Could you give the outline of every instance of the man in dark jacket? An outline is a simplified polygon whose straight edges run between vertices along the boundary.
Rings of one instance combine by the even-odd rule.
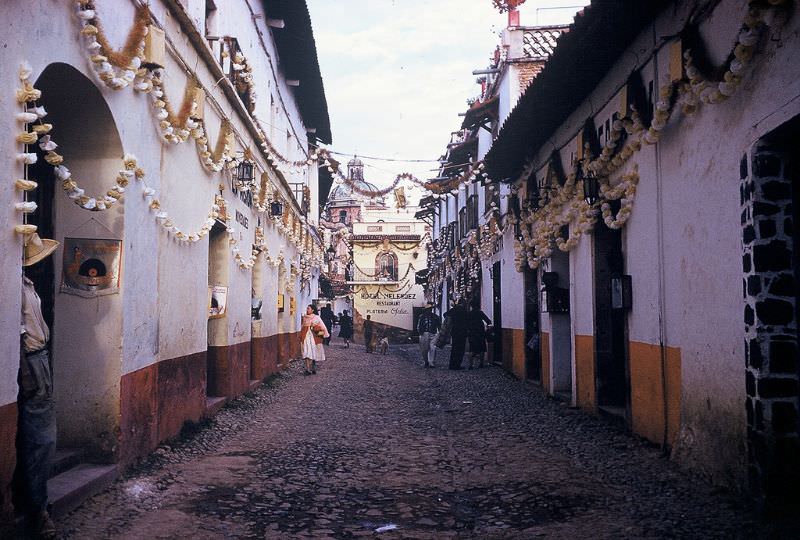
[[[433,313],[432,309],[433,305],[429,303],[424,306],[424,312],[420,315],[417,326],[417,331],[419,335],[419,339],[421,354],[425,368],[434,367],[435,354],[436,350],[433,341],[441,325],[439,316]]]
[[[327,303],[325,307],[320,310],[320,317],[325,325],[329,335],[329,337],[323,339],[323,342],[326,346],[330,344],[330,337],[333,324],[335,316],[331,308],[331,304]]]
[[[463,300],[460,300],[454,307],[444,314],[444,317],[450,319],[450,330],[452,341],[449,369],[453,370],[457,370],[461,369],[468,331],[468,311]]]

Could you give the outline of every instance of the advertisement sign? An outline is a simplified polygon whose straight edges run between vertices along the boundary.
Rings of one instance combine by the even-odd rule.
[[[224,286],[209,286],[208,318],[221,318],[225,316],[226,310],[227,297],[228,287]]]
[[[89,298],[119,292],[120,279],[122,244],[121,240],[107,239],[65,238],[64,243],[63,269],[62,276],[61,292]]]

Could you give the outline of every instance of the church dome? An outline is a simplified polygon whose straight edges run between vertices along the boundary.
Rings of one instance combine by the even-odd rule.
[[[334,186],[329,195],[328,200],[329,205],[336,206],[345,206],[364,203],[370,205],[375,204],[384,205],[384,197],[372,197],[355,192],[350,184],[361,190],[370,191],[378,191],[378,188],[373,184],[365,180],[363,172],[364,163],[356,156],[347,163],[347,168],[349,183],[343,182],[338,185]]]

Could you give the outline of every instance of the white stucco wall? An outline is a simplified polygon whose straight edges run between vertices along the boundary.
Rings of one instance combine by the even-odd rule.
[[[106,229],[123,240],[123,283],[120,294],[88,300],[56,293],[55,350],[82,350],[88,367],[96,360],[108,368],[98,391],[118,400],[118,377],[156,362],[206,350],[207,341],[208,238],[194,244],[179,243],[159,227],[133,179],[118,207],[100,214],[79,209],[56,185],[56,239],[81,231],[90,218]],[[21,130],[13,116],[22,109],[12,98],[19,83],[13,75],[19,62],[26,60],[33,66],[32,82],[52,62],[62,62],[79,70],[98,88],[110,110],[122,148],[113,159],[82,161],[72,148],[97,145],[104,133],[78,123],[61,127],[63,135],[57,140],[71,170],[87,193],[102,193],[111,186],[123,153],[132,153],[176,225],[185,231],[197,230],[206,218],[221,183],[230,216],[239,211],[248,218],[248,228],[233,222],[243,257],[248,257],[259,217],[231,192],[226,174],[210,174],[201,166],[193,140],[177,145],[161,145],[149,98],[128,88],[115,92],[96,80],[89,64],[72,3],[12,1],[0,4],[5,47],[0,50],[0,64],[7,67],[0,100],[0,117],[8,137],[0,149],[0,159],[9,164],[9,178],[22,177],[22,168],[14,159],[20,148],[11,135]],[[252,66],[257,87],[256,116],[281,123],[284,130],[277,146],[290,159],[305,159],[306,132],[291,90],[277,70],[278,55],[264,18],[254,20],[245,0],[218,3],[217,34],[235,36]],[[21,241],[12,228],[21,221],[12,204],[23,199],[11,181],[0,183],[0,226],[0,251],[7,255],[0,260],[0,284],[10,300],[0,307],[4,338],[0,340],[0,405],[16,401]],[[240,116],[224,94],[216,76],[209,71],[164,3],[153,2],[150,8],[202,85],[210,90],[205,109],[205,122],[211,144],[216,143],[221,117],[232,120],[236,134],[235,150],[257,146]],[[216,343],[232,344],[250,340],[251,271],[240,269],[227,249],[229,285],[228,313]],[[262,335],[296,330],[299,313],[291,318],[287,313],[277,317],[278,270],[261,256],[264,274],[260,293],[264,297]],[[109,10],[102,2],[97,8],[110,42],[121,43],[130,30],[135,2],[119,1]],[[168,62],[162,80],[177,109],[186,83],[185,69],[168,47]],[[287,265],[299,255],[271,220],[262,218],[266,241],[274,258],[282,249]],[[285,170],[289,182],[309,181],[312,191],[310,221],[317,222],[318,174]],[[79,389],[89,379],[59,373],[57,360],[56,375],[62,388]],[[204,2],[182,2],[202,33]],[[298,279],[294,281],[299,306],[318,295],[315,281],[301,293]],[[270,167],[256,149],[256,175]],[[290,201],[291,194],[273,173],[274,185]],[[56,280],[61,278],[61,251],[56,254]],[[91,307],[94,318],[72,316]],[[36,21],[41,27],[28,29],[18,21]],[[256,24],[265,37],[264,48],[257,35]],[[270,108],[270,93],[275,97],[275,111]],[[211,101],[216,101],[223,109],[218,112]],[[286,128],[293,135],[287,143]]]
[[[736,484],[743,482],[745,455],[744,323],[743,318],[739,185],[739,162],[759,137],[800,112],[800,69],[791,52],[798,47],[797,6],[787,28],[763,40],[736,96],[718,105],[704,105],[696,116],[687,118],[677,111],[657,146],[644,146],[620,172],[638,166],[640,177],[634,210],[622,234],[626,273],[633,276],[633,307],[628,318],[629,341],[678,348],[681,356],[681,428],[675,451],[685,463],[722,482]],[[638,54],[623,54],[583,105],[557,130],[551,140],[558,148],[570,145],[585,119],[593,112],[598,126],[618,107],[617,91],[634,68],[641,68],[646,83],[655,78],[657,88],[668,81],[668,48],[648,60],[656,36],[676,35],[687,17],[686,5],[673,14],[671,9],[640,35],[630,49]],[[593,334],[591,237],[584,237],[571,255],[573,288],[573,333]],[[702,30],[715,62],[723,62],[738,32],[744,9],[740,1],[722,1]],[[542,168],[553,147],[547,145],[535,159]]]

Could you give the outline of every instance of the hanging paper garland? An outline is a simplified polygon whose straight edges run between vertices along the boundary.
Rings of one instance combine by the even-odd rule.
[[[82,27],[81,34],[86,40],[89,57],[95,72],[103,83],[114,90],[118,90],[126,87],[134,82],[138,75],[144,73],[138,72],[144,59],[144,40],[147,33],[150,20],[149,8],[146,4],[137,7],[133,26],[128,34],[125,44],[119,51],[115,51],[111,46],[105,34],[93,0],[77,0],[76,5],[77,9],[76,14]]]

